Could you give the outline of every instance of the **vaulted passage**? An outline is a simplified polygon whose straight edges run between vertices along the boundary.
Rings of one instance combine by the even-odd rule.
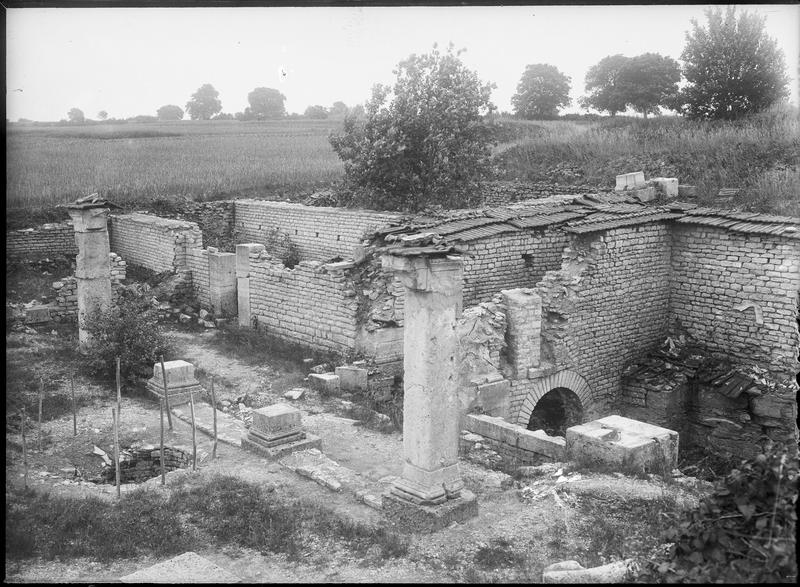
[[[566,429],[582,422],[583,411],[579,397],[569,389],[562,387],[547,392],[537,403],[532,412],[527,426],[527,430],[544,430],[549,436],[564,436]]]

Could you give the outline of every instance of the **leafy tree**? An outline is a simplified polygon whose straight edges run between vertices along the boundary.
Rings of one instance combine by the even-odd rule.
[[[108,114],[107,111],[103,110],[100,110],[97,115],[99,120],[103,121],[107,119],[108,118]]]
[[[680,69],[678,63],[673,58],[655,53],[646,53],[629,59],[621,69],[618,84],[626,105],[643,114],[645,119],[649,113],[659,113],[659,106],[671,107],[678,92],[678,83],[680,79]]]
[[[204,84],[192,95],[190,100],[186,103],[186,110],[192,120],[207,120],[222,110],[222,106],[221,102],[218,98],[219,92],[210,84]]]
[[[328,116],[328,112],[326,108],[320,105],[314,105],[306,108],[304,115],[305,117],[313,119],[326,119]]]
[[[539,64],[527,65],[517,88],[517,92],[512,98],[515,115],[527,119],[557,118],[559,108],[567,106],[572,102],[569,96],[571,79],[551,64]]]
[[[220,113],[216,115],[210,120],[234,120],[234,115],[233,115],[229,113]]]
[[[284,103],[286,98],[282,93],[275,89],[263,87],[259,87],[250,92],[248,96],[249,107],[245,109],[245,118],[250,119],[261,120],[284,117],[286,114]]]
[[[345,103],[341,101],[335,101],[329,110],[330,117],[341,118],[347,115],[348,109]]]
[[[692,118],[710,118],[735,119],[745,114],[764,110],[788,95],[788,80],[783,52],[777,47],[777,42],[764,32],[765,17],[745,12],[737,18],[734,7],[728,7],[724,13],[720,8],[706,11],[707,27],[702,27],[692,18],[693,31],[686,33],[687,43],[682,54],[683,68],[682,72],[688,83],[681,92],[679,104],[683,113]]]
[[[81,123],[85,122],[85,117],[83,111],[77,108],[73,108],[69,110],[67,115],[70,122]]]
[[[618,112],[623,112],[626,108],[626,102],[617,81],[621,71],[627,62],[628,58],[620,54],[605,57],[589,69],[585,77],[585,89],[589,94],[580,99],[580,104],[585,108],[593,108],[600,111],[607,111],[613,116]]]
[[[158,120],[163,121],[167,121],[182,120],[184,115],[184,111],[180,107],[176,105],[164,105],[157,110],[157,114]]]
[[[475,73],[464,66],[450,44],[446,53],[440,53],[435,46],[430,54],[411,56],[398,64],[393,89],[379,84],[374,87],[363,118],[347,115],[342,133],[331,134],[330,141],[334,150],[344,163],[347,183],[355,190],[354,202],[381,209],[417,210],[428,204],[456,207],[469,204],[478,180],[488,171],[493,128],[484,116],[494,110],[490,97],[493,84],[483,84]]]

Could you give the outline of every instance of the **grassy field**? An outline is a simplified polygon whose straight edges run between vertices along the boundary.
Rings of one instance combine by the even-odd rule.
[[[328,134],[342,125],[340,120],[297,120],[258,122],[220,121],[184,121],[168,123],[97,124],[74,126],[10,124],[7,135],[7,210],[41,209],[97,191],[119,204],[145,203],[155,197],[177,196],[200,200],[238,196],[253,197],[293,193],[322,187],[343,177],[343,166],[328,143]],[[701,203],[724,187],[742,189],[737,203],[757,211],[800,216],[800,121],[796,108],[781,108],[738,122],[696,122],[677,117],[660,117],[647,120],[620,117],[589,121],[538,121],[500,120],[499,143],[495,149],[497,178],[612,187],[617,174],[644,169],[646,177],[678,177],[681,183],[697,185]]]
[[[233,121],[122,124],[117,125],[55,126],[10,125],[7,135],[7,208],[37,208],[71,201],[78,196],[99,192],[114,202],[125,203],[145,200],[158,196],[187,196],[198,200],[268,190],[313,187],[326,184],[342,176],[343,167],[327,141],[328,133],[340,125],[340,121],[285,120],[248,123]]]

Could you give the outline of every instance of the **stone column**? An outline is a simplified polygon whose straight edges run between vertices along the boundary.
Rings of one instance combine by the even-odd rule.
[[[457,394],[457,340],[455,327],[462,310],[462,289],[463,267],[460,257],[386,256],[382,260],[384,267],[393,271],[405,286],[403,468],[402,476],[384,497],[383,506],[388,515],[395,517],[395,522],[412,526],[420,530],[435,530],[455,520],[461,520],[477,514],[477,503],[473,495],[464,489],[458,466],[459,406]]]
[[[111,276],[109,255],[110,251],[107,223],[108,207],[70,208],[68,205],[67,210],[73,221],[78,254],[76,258],[76,268],[79,338],[80,347],[85,350],[91,342],[92,337],[86,329],[86,321],[97,313],[110,309],[112,299]]]
[[[237,315],[237,288],[236,265],[237,254],[231,253],[222,253],[208,249],[210,301],[211,307],[216,317],[227,317]]]

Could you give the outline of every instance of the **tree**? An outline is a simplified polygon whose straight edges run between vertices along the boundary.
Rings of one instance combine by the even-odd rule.
[[[451,44],[444,55],[435,46],[430,54],[413,55],[398,64],[393,89],[379,84],[374,87],[363,119],[349,115],[345,118],[343,131],[330,136],[332,147],[344,163],[347,182],[360,190],[356,199],[373,207],[387,209],[418,210],[430,203],[451,207],[466,205],[477,195],[476,182],[488,171],[493,130],[485,115],[495,109],[489,99],[494,84],[483,84],[475,73],[464,66]]]
[[[284,103],[286,98],[282,93],[275,89],[263,87],[259,87],[250,92],[248,96],[249,107],[245,109],[245,117],[249,119],[262,120],[267,119],[284,117],[286,114]]]
[[[678,83],[680,79],[680,71],[679,64],[673,58],[655,53],[646,53],[629,59],[621,69],[618,84],[626,105],[641,113],[646,118],[649,113],[660,113],[659,106],[671,107],[678,92]]]
[[[329,111],[330,116],[336,118],[342,118],[348,114],[348,108],[344,102],[340,101],[335,101],[332,105]]]
[[[163,121],[173,121],[182,120],[184,116],[184,112],[179,106],[175,105],[164,105],[157,110],[157,114],[158,120]]]
[[[681,91],[679,104],[683,113],[692,118],[711,118],[734,119],[748,113],[762,111],[788,95],[788,80],[783,52],[777,46],[777,42],[764,32],[765,17],[743,12],[737,19],[734,7],[728,7],[724,13],[720,8],[706,11],[707,27],[702,27],[692,18],[692,31],[686,33],[687,43],[681,56],[683,63],[683,74],[687,81],[686,87]]]
[[[83,111],[77,108],[73,108],[69,110],[68,115],[69,122],[80,123],[85,122],[85,117]]]
[[[516,94],[511,98],[515,114],[526,119],[532,119],[553,118],[558,116],[558,109],[569,105],[571,101],[569,95],[571,78],[560,72],[554,65],[540,64],[527,65],[518,85]]]
[[[108,118],[108,114],[107,111],[103,110],[100,110],[97,115],[99,120],[104,121]]]
[[[581,98],[579,103],[585,108],[593,108],[600,111],[608,111],[612,117],[618,112],[624,112],[626,108],[626,101],[617,82],[620,72],[629,59],[620,54],[605,57],[589,69],[585,78],[585,90],[592,93]]]
[[[326,119],[328,116],[328,112],[326,108],[320,105],[315,105],[311,106],[308,106],[304,113],[305,117],[313,119]]]
[[[190,100],[186,103],[186,110],[192,120],[208,120],[214,115],[222,110],[222,106],[221,102],[218,98],[219,92],[210,84],[204,84],[192,95]]]

